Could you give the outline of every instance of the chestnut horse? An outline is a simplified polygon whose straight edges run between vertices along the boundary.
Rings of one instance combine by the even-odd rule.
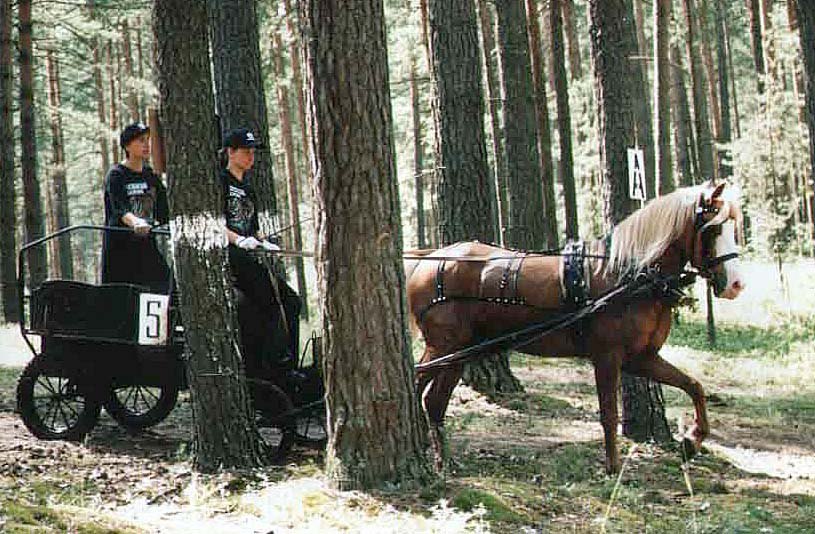
[[[566,303],[564,268],[568,255],[526,254],[476,242],[461,242],[436,250],[415,251],[418,258],[406,261],[407,295],[411,317],[423,335],[426,346],[416,377],[417,390],[429,423],[431,442],[439,468],[443,457],[443,420],[451,394],[462,373],[462,364],[422,370],[422,364],[526,326],[547,321],[578,305]],[[723,196],[724,185],[709,184],[682,189],[653,200],[615,227],[610,239],[587,242],[585,257],[580,259],[586,296],[589,301],[617,287],[627,276],[647,269],[667,276],[682,273],[688,263],[713,283],[716,296],[733,300],[745,286],[739,272],[738,250],[742,223],[737,194]],[[594,366],[606,455],[606,470],[610,473],[619,471],[621,465],[617,442],[619,381],[621,370],[681,389],[693,399],[696,421],[682,442],[691,454],[698,451],[709,430],[704,391],[700,383],[662,358],[658,353],[669,334],[673,302],[651,295],[618,304],[613,303],[576,323],[531,341],[516,350],[529,354],[556,357],[571,356],[589,358]]]

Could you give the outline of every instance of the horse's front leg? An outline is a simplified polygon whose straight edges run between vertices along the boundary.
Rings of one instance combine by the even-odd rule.
[[[695,424],[686,434],[683,440],[683,447],[687,456],[692,456],[700,451],[703,440],[708,436],[710,432],[704,391],[700,383],[662,358],[657,352],[645,354],[634,359],[626,365],[625,370],[632,374],[652,379],[658,382],[683,390],[693,400],[695,411]]]
[[[444,429],[444,418],[450,398],[454,389],[461,377],[462,371],[461,366],[455,366],[449,369],[431,372],[433,377],[428,376],[418,382],[420,388],[417,392],[421,400],[421,404],[427,419],[430,443],[436,469],[441,471],[448,454]]]
[[[618,407],[618,395],[621,365],[621,358],[618,352],[610,352],[594,358],[595,375],[600,412],[600,419],[603,427],[606,458],[605,467],[608,474],[620,472],[621,467],[620,455],[617,441],[619,416]]]

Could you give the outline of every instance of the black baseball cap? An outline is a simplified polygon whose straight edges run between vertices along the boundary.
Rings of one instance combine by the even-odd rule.
[[[225,134],[223,142],[223,148],[261,148],[264,146],[251,130],[244,128],[238,128],[230,131]]]
[[[137,122],[127,125],[122,131],[120,135],[120,146],[124,148],[133,140],[149,131],[149,127],[141,122]]]

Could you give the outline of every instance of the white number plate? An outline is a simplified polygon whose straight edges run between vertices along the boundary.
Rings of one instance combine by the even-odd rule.
[[[141,345],[163,345],[167,343],[169,322],[168,320],[169,296],[160,294],[140,293],[139,312],[139,332],[138,343]]]

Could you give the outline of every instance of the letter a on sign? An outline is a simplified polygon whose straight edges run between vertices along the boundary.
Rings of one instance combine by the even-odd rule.
[[[645,178],[644,161],[643,152],[640,148],[627,149],[628,161],[629,193],[630,199],[646,201],[647,197]]]

